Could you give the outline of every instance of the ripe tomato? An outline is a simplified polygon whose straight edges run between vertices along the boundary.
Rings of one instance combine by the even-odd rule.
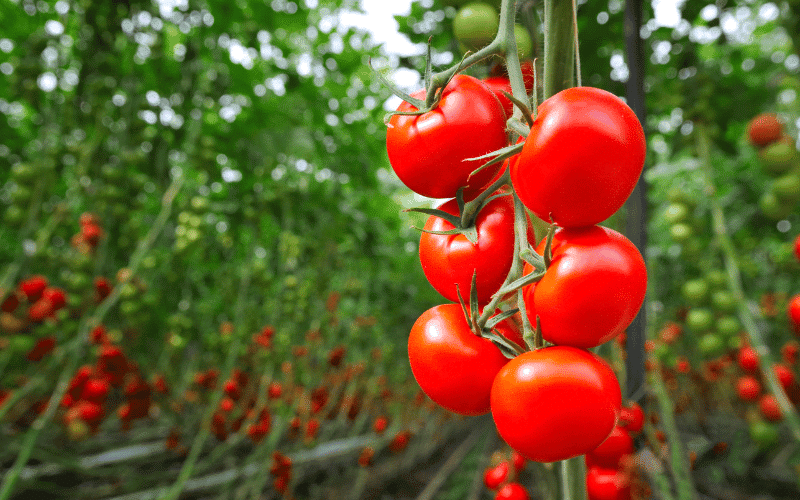
[[[494,168],[486,168],[468,180],[470,173],[481,166],[486,160],[463,161],[468,158],[477,157],[506,146],[505,116],[502,106],[488,87],[478,79],[465,75],[456,75],[442,91],[442,97],[437,108],[418,116],[404,115],[394,115],[389,122],[387,132],[387,151],[391,165],[402,182],[412,190],[424,196],[435,198],[453,198],[459,188],[467,186],[467,191],[478,191],[489,182],[500,168],[499,164]],[[404,112],[417,110],[411,103],[403,102],[397,109]],[[416,98],[425,99],[425,91],[421,90],[411,95]]]
[[[499,434],[511,447],[528,459],[540,462],[553,462],[585,454],[596,448],[607,438],[615,426],[620,412],[621,396],[619,384],[610,366],[598,356],[586,350],[565,346],[551,346],[522,354],[514,358],[499,371],[491,388],[491,410]]]
[[[788,308],[788,314],[791,325],[795,334],[800,334],[800,293],[792,297],[789,303]]]
[[[761,393],[761,384],[752,376],[741,376],[737,381],[736,386],[737,395],[744,401],[756,401],[759,397]]]
[[[631,496],[630,485],[630,478],[624,473],[618,470],[599,467],[590,467],[587,471],[586,481],[587,483],[587,492],[589,500],[630,500]]]
[[[762,147],[778,140],[782,134],[782,125],[775,114],[765,113],[753,118],[749,123],[747,129],[748,137],[751,143],[755,146]]]
[[[795,238],[794,245],[794,254],[798,261],[800,261],[800,235],[799,235]]]
[[[774,422],[782,420],[783,418],[779,405],[775,396],[771,394],[763,394],[759,400],[759,409],[762,415],[768,420]]]
[[[644,413],[640,405],[636,402],[632,402],[628,405],[621,408],[620,419],[620,425],[630,432],[637,433],[642,430],[644,423]]]
[[[634,446],[633,439],[627,430],[623,427],[617,426],[612,431],[610,435],[596,448],[587,453],[587,459],[594,465],[618,469],[622,458],[631,454],[634,452]]]
[[[556,224],[563,227],[578,227],[596,224],[608,218],[622,206],[633,190],[643,168],[646,150],[645,138],[642,127],[633,111],[619,98],[603,90],[590,87],[576,87],[561,91],[543,102],[538,109],[538,115],[531,128],[518,162],[510,168],[511,181],[524,204],[543,220],[549,221],[551,216]]]
[[[742,369],[749,372],[753,372],[757,370],[759,365],[759,357],[756,351],[752,347],[744,346],[737,352],[737,362]]]
[[[490,392],[495,375],[508,361],[491,341],[475,335],[471,330],[459,304],[445,304],[433,307],[422,314],[412,327],[408,343],[408,353],[412,372],[425,394],[438,404],[453,412],[465,415],[482,415],[490,410]]]
[[[630,324],[643,303],[646,289],[647,275],[643,258],[634,245],[624,235],[599,225],[584,228],[562,229],[555,231],[552,243],[552,261],[544,276],[536,285],[532,293],[525,293],[525,303],[532,324],[536,325],[536,315],[540,317],[543,339],[556,344],[587,348],[599,345],[616,337]],[[544,253],[545,240],[536,248],[539,255]]]
[[[419,251],[421,264],[426,277],[433,287],[447,299],[458,302],[457,285],[464,300],[468,301],[473,273],[477,271],[477,279],[476,284],[479,303],[486,304],[503,283],[508,274],[513,260],[514,242],[514,210],[512,196],[504,196],[493,200],[481,210],[476,219],[475,224],[478,234],[477,245],[473,245],[464,235],[440,235],[423,232],[420,239]],[[430,231],[447,231],[455,227],[443,218],[430,216],[423,229]],[[444,211],[454,215],[459,215],[456,200],[451,200],[439,208]],[[535,241],[532,228],[529,223],[528,241]]]
[[[529,496],[527,490],[523,486],[518,483],[509,483],[502,487],[495,495],[495,500],[529,500]]]
[[[484,473],[484,483],[487,488],[492,490],[496,490],[507,480],[509,472],[509,462],[503,461],[496,465],[497,466],[487,468]]]

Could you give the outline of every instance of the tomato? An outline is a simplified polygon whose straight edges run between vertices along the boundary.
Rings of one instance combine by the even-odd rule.
[[[514,211],[512,196],[504,196],[493,200],[480,211],[475,222],[478,235],[477,244],[473,245],[464,235],[441,235],[422,232],[419,247],[420,262],[426,277],[433,287],[447,299],[458,302],[457,288],[468,303],[473,273],[477,272],[476,284],[479,303],[484,304],[488,302],[493,294],[500,288],[507,276],[513,260],[514,242]],[[451,223],[440,217],[430,216],[423,229],[430,231],[446,231],[454,228]],[[439,208],[444,211],[454,215],[459,215],[456,200],[451,200]],[[532,228],[529,222],[528,229],[528,238],[531,242],[535,241]]]
[[[424,196],[435,198],[453,198],[459,188],[466,186],[473,191],[482,189],[501,167],[486,168],[467,182],[468,175],[483,164],[485,160],[463,161],[500,149],[506,145],[505,116],[502,106],[488,87],[476,78],[465,75],[456,75],[442,91],[442,98],[436,108],[419,116],[393,115],[389,122],[387,132],[387,150],[390,162],[395,172],[403,183],[412,190]],[[415,111],[416,107],[404,101],[397,109],[402,112]],[[425,99],[425,91],[421,90],[411,96],[420,99]]]
[[[686,320],[687,327],[693,332],[697,333],[701,333],[708,330],[713,326],[714,316],[711,310],[706,308],[694,308],[687,313]]]
[[[561,91],[542,103],[517,163],[512,165],[510,173],[512,183],[524,204],[543,220],[549,221],[551,216],[556,224],[563,227],[577,227],[594,225],[608,218],[622,206],[633,190],[642,171],[646,150],[644,132],[634,112],[619,98],[604,90],[588,87],[576,87]]]
[[[523,486],[518,483],[509,483],[502,487],[495,496],[495,500],[529,500],[529,496],[527,490]]]
[[[453,21],[453,28],[456,39],[468,49],[474,51],[479,49],[489,44],[494,38],[497,32],[499,25],[499,16],[497,10],[491,5],[481,2],[472,2],[459,9]]]
[[[567,346],[551,346],[521,354],[510,361],[498,372],[491,389],[491,411],[499,434],[512,448],[528,459],[540,462],[553,462],[582,455],[596,448],[607,438],[615,426],[620,412],[621,400],[620,386],[610,366],[598,356],[586,350]]]
[[[684,298],[690,306],[701,305],[707,299],[709,292],[709,285],[703,278],[697,278],[699,279],[690,280],[684,283],[681,290]]]
[[[618,232],[601,226],[593,226],[584,228],[560,229],[555,232],[552,243],[552,261],[543,278],[537,282],[532,294],[527,292],[525,304],[532,324],[536,325],[536,314],[540,319],[543,338],[551,343],[587,348],[599,345],[616,337],[630,324],[643,303],[646,289],[647,275],[643,258],[634,245],[624,236]],[[538,254],[543,254],[546,241],[542,241],[537,249]]]
[[[765,146],[759,153],[762,169],[768,174],[774,176],[778,176],[787,172],[792,166],[796,157],[796,149],[793,141],[785,140],[782,139]]]
[[[777,445],[779,441],[779,433],[776,426],[763,421],[757,420],[750,424],[749,432],[751,437],[760,448],[767,449]]]
[[[798,261],[800,261],[800,235],[799,235],[795,238],[794,245],[794,254]]]
[[[487,468],[484,474],[484,483],[487,488],[493,490],[497,490],[500,486],[503,483],[507,480],[509,472],[509,462],[503,461],[493,467]]]
[[[762,147],[778,140],[782,134],[782,125],[775,114],[768,113],[764,113],[753,118],[749,123],[747,129],[748,138],[753,146]]]
[[[617,470],[600,467],[590,467],[587,471],[586,481],[587,487],[588,500],[631,500],[630,482],[630,478],[623,472]]]
[[[736,390],[738,397],[744,401],[756,401],[761,393],[761,385],[754,377],[747,375],[749,376],[743,376],[738,379],[736,385]]]
[[[763,394],[759,400],[759,409],[762,415],[768,420],[774,422],[782,420],[783,416],[775,396],[771,394]]]
[[[445,304],[433,307],[421,315],[412,327],[408,343],[408,353],[412,372],[421,388],[430,399],[450,411],[465,415],[479,415],[490,411],[490,392],[495,375],[508,361],[492,342],[473,333],[470,328],[459,304]]]
[[[697,344],[697,348],[701,354],[707,358],[716,356],[722,354],[726,348],[725,340],[721,336],[714,332],[710,332],[702,335],[699,339]]]
[[[748,346],[741,347],[737,354],[737,362],[742,369],[749,372],[753,372],[757,370],[759,365],[759,357],[756,351],[752,348]]]
[[[501,75],[486,78],[483,81],[487,86],[495,95],[501,103],[507,118],[513,114],[514,108],[514,104],[503,94],[503,90],[511,95],[512,91],[509,78]]]
[[[780,364],[774,364],[773,369],[774,373],[777,379],[785,391],[789,391],[795,384],[795,377],[793,373],[790,368],[784,365]]]
[[[787,311],[791,325],[795,334],[800,334],[800,294],[795,294],[790,300]]]
[[[619,468],[620,460],[634,452],[634,446],[633,439],[628,431],[624,427],[617,426],[612,431],[610,435],[596,448],[587,454],[587,459],[594,465],[612,468]]]
[[[642,430],[644,423],[644,413],[640,405],[636,402],[632,402],[628,405],[621,408],[620,419],[620,425],[630,432],[637,433]]]

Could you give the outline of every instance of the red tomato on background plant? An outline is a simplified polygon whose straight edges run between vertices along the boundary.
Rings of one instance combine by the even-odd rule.
[[[800,293],[792,297],[788,305],[788,314],[791,325],[795,334],[800,334]]]
[[[504,486],[495,494],[495,500],[529,500],[529,496],[527,490],[523,486],[518,483],[509,483]]]
[[[496,490],[507,480],[509,473],[509,464],[507,461],[503,461],[496,465],[497,466],[487,468],[484,473],[484,483],[487,488],[492,490]]]
[[[553,462],[583,455],[597,448],[609,435],[616,425],[621,405],[620,387],[612,368],[597,355],[583,349],[565,346],[552,346],[520,354],[499,370],[491,389],[491,410],[499,434],[512,448],[528,459],[540,462]]]
[[[486,304],[503,283],[508,274],[513,260],[514,244],[514,210],[512,196],[503,196],[490,201],[478,214],[475,223],[478,235],[477,244],[473,245],[463,234],[442,235],[423,232],[420,239],[419,251],[421,264],[426,277],[433,287],[446,298],[454,302],[458,302],[457,285],[464,300],[468,300],[473,273],[477,271],[477,279],[476,284],[479,304]],[[424,227],[428,231],[447,231],[455,228],[449,221],[436,216],[430,216]],[[456,200],[451,200],[438,208],[453,215],[459,215]],[[532,228],[528,224],[528,238],[531,242],[535,241]]]
[[[482,415],[490,410],[490,393],[494,379],[498,372],[508,361],[497,347],[490,340],[474,335],[459,304],[442,304],[429,309],[419,317],[412,327],[408,343],[409,359],[413,375],[426,395],[439,405],[453,412],[465,415]]]
[[[611,468],[618,469],[620,465],[620,460],[625,456],[632,454],[634,450],[633,438],[625,428],[618,426],[613,429],[611,433],[598,447],[586,454],[588,460],[594,465]]]
[[[598,467],[590,467],[587,471],[587,475],[586,479],[588,498],[590,500],[631,500],[630,478],[623,472],[613,469]]]
[[[476,192],[485,186],[499,169],[501,165],[483,170],[468,180],[469,175],[483,164],[485,160],[463,161],[468,158],[478,157],[506,146],[505,115],[502,106],[489,88],[478,79],[465,75],[456,75],[442,91],[442,98],[436,108],[419,116],[405,115],[393,115],[389,122],[387,132],[387,151],[391,165],[402,182],[413,191],[432,198],[453,198],[459,188],[467,186],[467,191]],[[416,107],[405,101],[397,108],[401,112],[415,111]],[[414,98],[425,99],[425,90],[411,94]]]
[[[511,181],[523,203],[544,221],[552,221],[561,227],[581,227],[600,223],[617,211],[631,194],[642,171],[646,150],[645,137],[642,127],[633,111],[621,99],[606,91],[590,87],[574,87],[559,92],[541,104],[518,161],[511,166]]]
[[[526,308],[536,313],[528,315],[532,324],[536,325],[536,315],[540,317],[543,339],[556,344],[587,348],[599,345],[612,339],[624,331],[636,315],[643,303],[646,290],[647,274],[642,256],[630,240],[616,231],[598,225],[584,228],[562,229],[555,232],[552,242],[552,261],[545,274],[532,291],[524,295]],[[537,249],[538,254],[543,254],[546,242],[542,241]],[[532,267],[526,266],[527,273]]]
[[[799,235],[795,238],[794,245],[794,254],[798,261],[800,261],[800,235]]]
[[[639,404],[635,402],[631,402],[622,408],[620,414],[620,425],[630,432],[636,433],[641,432],[644,424],[644,412]]]

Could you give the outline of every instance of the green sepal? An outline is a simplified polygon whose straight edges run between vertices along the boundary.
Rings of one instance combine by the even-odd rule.
[[[519,311],[519,309],[515,308],[498,314],[489,319],[486,323],[486,328],[493,329],[496,325],[505,320],[511,317]]]
[[[501,92],[516,106],[522,111],[522,114],[529,127],[533,125],[533,120],[530,109],[528,107],[524,102],[514,97],[512,94],[502,90]]]
[[[493,332],[489,332],[482,335],[485,338],[493,342],[499,349],[504,356],[509,359],[512,359],[522,353],[521,349],[513,343],[504,337]]]
[[[545,274],[545,271],[536,271],[520,278],[500,288],[493,296],[504,295],[534,283],[540,281]]]

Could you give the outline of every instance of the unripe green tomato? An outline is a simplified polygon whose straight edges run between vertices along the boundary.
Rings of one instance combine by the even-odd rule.
[[[689,208],[685,203],[679,202],[673,202],[668,205],[664,213],[664,217],[667,222],[671,224],[686,221],[690,214]]]
[[[705,302],[708,297],[709,291],[709,285],[704,279],[699,278],[685,282],[682,288],[682,294],[688,305],[693,306],[699,305]]]
[[[200,196],[194,196],[191,200],[190,204],[193,210],[200,213],[204,213],[208,210],[209,202],[208,198]]]
[[[517,47],[517,52],[520,60],[525,60],[530,59],[532,52],[532,42],[529,31],[523,26],[519,24],[515,24],[514,29],[514,35],[516,39]]]
[[[727,315],[721,317],[717,319],[716,324],[716,329],[718,333],[725,337],[731,337],[737,335],[741,329],[741,325],[738,319],[735,316]]]
[[[676,186],[670,188],[667,194],[667,198],[669,202],[676,203],[683,203],[688,207],[690,211],[694,209],[697,205],[697,200],[683,188]]]
[[[692,237],[682,243],[682,256],[686,258],[696,258],[700,256],[704,249],[704,245],[701,239]]]
[[[698,341],[698,348],[701,354],[705,357],[714,357],[723,353],[726,348],[726,344],[723,338],[716,333],[711,332],[702,335]]]
[[[11,171],[11,179],[20,184],[26,184],[30,182],[36,178],[36,171],[31,165],[23,163],[19,163],[12,166]]]
[[[780,140],[764,147],[759,153],[763,170],[770,175],[776,176],[785,173],[792,165],[796,156],[796,151],[794,145],[790,144],[786,141]]]
[[[120,302],[120,310],[123,315],[129,317],[135,314],[141,310],[142,303],[137,300],[125,300]]]
[[[686,319],[687,328],[696,333],[700,333],[708,330],[712,327],[714,320],[713,312],[706,308],[696,308],[689,310]]]
[[[737,335],[734,336],[730,337],[729,337],[726,342],[727,345],[729,349],[733,350],[737,350],[741,348],[743,344],[741,337]]]
[[[751,423],[749,429],[750,437],[762,450],[771,448],[778,444],[779,440],[779,434],[776,425],[771,424],[763,421],[758,420]]]
[[[25,217],[25,211],[18,205],[15,204],[8,206],[3,216],[4,222],[11,226],[17,226],[21,225],[24,221]]]
[[[35,341],[33,338],[28,335],[15,335],[10,338],[10,344],[9,346],[13,352],[24,354],[28,352],[34,347]]]
[[[468,49],[475,51],[489,44],[494,38],[497,32],[499,25],[499,17],[495,8],[488,4],[480,2],[473,2],[462,7],[458,12],[453,22],[454,32],[456,39]]]
[[[759,206],[763,214],[767,217],[774,220],[780,220],[787,216],[792,210],[794,204],[787,204],[783,203],[771,192],[765,192],[761,197],[759,201]]]
[[[673,240],[674,241],[679,243],[687,241],[693,235],[693,231],[692,227],[687,224],[683,223],[673,224],[670,228],[670,235]]]
[[[31,189],[23,185],[17,184],[15,189],[10,193],[11,199],[13,204],[19,205],[23,205],[28,204],[32,196],[32,193]]]
[[[713,268],[706,273],[705,278],[711,287],[719,289],[727,287],[727,274],[724,270],[717,268]]]
[[[91,286],[92,282],[91,277],[84,272],[79,271],[70,273],[69,279],[65,283],[68,290],[72,292],[79,292],[85,290]]]
[[[101,168],[101,174],[103,178],[109,181],[115,181],[121,179],[125,173],[124,168],[120,166],[116,166],[109,164],[104,164]]]
[[[800,177],[796,172],[792,172],[775,179],[771,187],[771,191],[780,202],[789,203],[796,202],[800,197]]]
[[[736,300],[733,294],[726,290],[718,290],[712,293],[712,303],[717,310],[728,313],[735,311],[737,307]]]

